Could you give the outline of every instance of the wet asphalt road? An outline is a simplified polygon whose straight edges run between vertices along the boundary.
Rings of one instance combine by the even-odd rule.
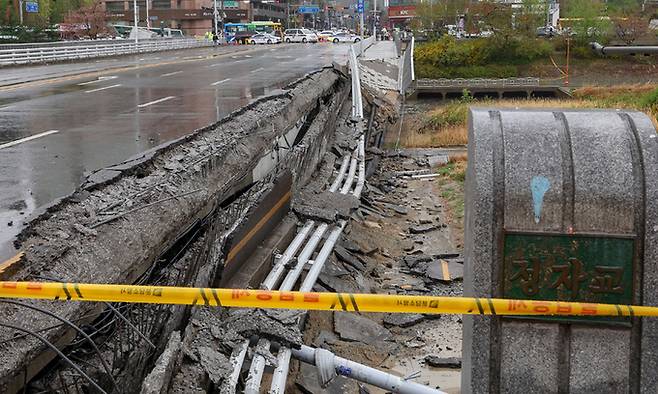
[[[256,98],[274,92],[306,74],[334,61],[344,62],[348,46],[327,44],[290,44],[276,46],[207,48],[57,65],[0,69],[0,262],[16,254],[12,241],[30,215],[73,191],[89,172],[121,162],[139,153],[213,123]]]

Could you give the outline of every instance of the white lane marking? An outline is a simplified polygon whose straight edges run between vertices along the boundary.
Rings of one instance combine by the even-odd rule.
[[[273,48],[271,49],[270,50],[270,51],[274,51],[277,49]]]
[[[252,58],[252,56],[250,55],[246,55],[243,57],[248,58]]]
[[[87,93],[91,93],[100,91],[112,88],[121,86],[121,84],[117,84],[113,85],[100,88],[89,90],[84,92]]]
[[[232,59],[236,59],[239,57],[235,56],[231,56]]]
[[[223,80],[217,81],[211,84],[211,86],[216,86],[222,83],[226,82],[230,80],[230,78],[228,78]]]
[[[118,78],[118,76],[102,76],[104,77],[99,77],[98,79],[77,84],[80,86],[83,86],[96,83],[105,81]]]
[[[225,64],[223,63],[214,63],[216,64],[212,64],[206,67],[209,68],[215,67]]]
[[[181,69],[180,71],[170,72],[171,73],[162,74],[161,77],[163,77],[172,76],[183,72]]]
[[[45,132],[17,140],[16,140],[0,145],[0,149],[2,149],[14,146],[22,143],[25,142],[39,138],[59,132],[59,130],[50,130]]]
[[[142,108],[159,103],[175,98],[175,96],[168,96],[163,98],[162,98],[154,101],[138,105],[138,108]]]
[[[260,71],[264,69],[263,67],[259,67],[259,68],[252,70],[251,73],[254,73]]]

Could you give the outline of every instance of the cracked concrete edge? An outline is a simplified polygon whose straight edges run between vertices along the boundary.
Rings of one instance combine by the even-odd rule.
[[[48,246],[55,241],[43,237],[40,231],[48,232],[52,226],[64,226],[83,215],[84,209],[72,201],[63,202],[49,219],[43,218],[32,226],[36,227],[33,233],[25,235],[24,244],[39,244],[49,253],[55,254],[33,267],[34,262],[41,259],[28,251],[27,266],[14,277],[22,279],[29,278],[33,272],[55,275],[65,280],[88,281],[102,281],[107,283],[130,282],[159,254],[160,246],[172,243],[181,229],[206,206],[211,193],[201,193],[181,201],[169,201],[158,207],[157,211],[137,212],[126,220],[99,227],[99,236],[86,238],[78,234],[73,235],[76,244],[60,252]],[[275,120],[281,117],[281,113],[293,114],[308,111],[312,103],[311,97],[335,94],[336,90],[345,85],[337,74],[330,70],[322,70],[301,82],[299,100],[293,99],[294,92],[286,92],[284,101],[297,109],[270,108],[270,112],[259,116],[253,113],[247,117],[252,131],[242,136],[246,138],[231,142],[232,149],[228,154],[214,160],[197,181],[191,180],[185,189],[202,186],[216,190],[221,184],[222,176],[244,167],[246,157],[256,157],[272,140],[266,136],[250,135],[259,128],[257,124],[266,115]],[[0,371],[0,386],[17,388],[13,382],[17,377],[14,371],[21,371],[23,365],[30,364],[39,354],[40,343],[31,338],[26,338],[15,342],[3,355]],[[95,308],[92,304],[53,303],[52,310],[63,316],[81,315]],[[32,327],[43,327],[47,321],[31,316],[27,317],[25,311],[6,311],[16,321],[32,321]],[[154,161],[162,164],[177,146],[170,146],[140,166],[155,170]],[[238,115],[250,111],[258,112],[259,104],[270,106],[282,103],[280,98],[270,98],[259,102],[247,109],[240,110]],[[100,186],[91,193],[103,194],[108,188],[115,187],[128,176],[124,175],[111,183]],[[216,133],[221,130],[227,123],[206,131],[195,133],[194,137]],[[52,330],[48,336],[57,337],[62,335],[64,330]],[[160,217],[163,212],[169,214],[168,223],[162,223]],[[280,119],[276,122],[279,126],[291,124]],[[145,232],[137,232],[138,228],[151,229]],[[306,89],[306,84],[312,84],[315,89]],[[246,148],[253,143],[253,149]],[[136,233],[140,234],[139,238],[135,238]],[[189,142],[192,136],[184,141]]]

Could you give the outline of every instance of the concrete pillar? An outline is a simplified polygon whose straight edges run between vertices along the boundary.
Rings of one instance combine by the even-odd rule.
[[[652,121],[643,113],[622,111],[567,110],[561,111],[471,109],[469,119],[469,163],[466,182],[465,249],[464,294],[468,296],[528,299],[519,308],[541,307],[536,301],[549,299],[608,303],[658,305],[658,140]],[[477,316],[464,316],[462,393],[580,393],[584,392],[611,393],[629,392],[652,393],[658,385],[658,319],[580,317],[531,319]]]

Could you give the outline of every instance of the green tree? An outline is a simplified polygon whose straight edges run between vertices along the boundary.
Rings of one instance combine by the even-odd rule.
[[[612,24],[610,19],[606,13],[604,3],[600,0],[570,0],[566,12],[569,17],[575,19],[571,28],[575,34],[573,38],[576,45],[584,46],[593,41],[606,41],[610,38]]]

